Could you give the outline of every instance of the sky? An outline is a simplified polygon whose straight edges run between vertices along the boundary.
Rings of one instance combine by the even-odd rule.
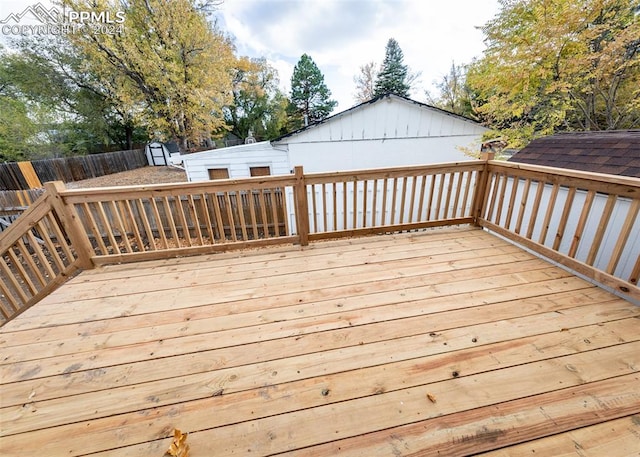
[[[498,0],[225,0],[213,15],[221,28],[233,37],[238,56],[264,57],[278,70],[281,88],[288,93],[293,69],[303,53],[309,54],[325,77],[325,82],[338,104],[334,112],[342,111],[356,104],[354,96],[356,89],[354,77],[359,74],[359,67],[371,61],[380,64],[384,58],[386,44],[390,37],[397,40],[404,54],[404,61],[412,71],[421,73],[410,96],[417,101],[427,101],[425,90],[435,93],[434,83],[447,74],[453,63],[464,64],[481,55],[484,48],[482,32],[478,29],[497,14],[499,9]],[[51,0],[0,0],[0,21],[12,13],[19,13],[27,7],[39,3],[51,7]]]
[[[386,44],[390,37],[397,40],[404,54],[404,61],[412,71],[422,73],[410,97],[419,101],[426,101],[425,90],[435,92],[433,84],[447,74],[453,62],[457,64],[469,63],[475,57],[480,57],[485,47],[480,27],[495,16],[499,10],[498,0],[225,0],[215,15],[221,27],[234,37],[238,55],[253,57],[265,57],[278,70],[282,88],[288,92],[293,68],[303,53],[309,54],[325,77],[325,82],[332,93],[332,98],[338,101],[337,112],[347,109],[356,104],[354,97],[356,86],[353,79],[359,72],[359,67],[373,60],[380,65],[384,58]]]

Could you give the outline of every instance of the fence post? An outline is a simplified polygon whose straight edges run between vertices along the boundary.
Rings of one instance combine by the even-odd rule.
[[[483,166],[482,170],[478,172],[478,177],[476,181],[472,210],[472,216],[474,220],[474,224],[478,226],[478,220],[481,216],[483,206],[488,187],[488,183],[490,174],[488,168],[488,162],[494,159],[496,153],[490,152],[481,153],[481,159],[483,162]]]
[[[93,251],[90,241],[87,234],[79,220],[78,216],[73,206],[67,205],[62,199],[60,193],[65,190],[64,182],[59,181],[49,182],[44,184],[45,190],[51,200],[51,204],[62,224],[78,257],[79,267],[82,269],[92,269],[94,265],[91,259]]]
[[[294,195],[296,214],[296,223],[301,246],[307,246],[309,243],[309,219],[306,183],[302,166],[295,166],[294,169],[295,176]]]

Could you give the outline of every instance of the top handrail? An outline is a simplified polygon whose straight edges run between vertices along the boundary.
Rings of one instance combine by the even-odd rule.
[[[624,195],[635,198],[640,194],[640,178],[621,176],[599,173],[537,165],[492,160],[487,162],[490,169],[507,171],[508,170],[519,170],[523,176],[529,173],[540,175],[552,176],[558,179],[557,182],[571,185],[578,182],[589,186],[586,190],[592,189],[604,192],[615,188],[618,195]],[[605,188],[601,187],[604,183]]]

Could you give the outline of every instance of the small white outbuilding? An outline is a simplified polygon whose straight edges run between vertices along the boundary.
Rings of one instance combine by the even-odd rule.
[[[301,165],[306,172],[319,172],[464,161],[473,158],[464,152],[479,152],[482,133],[488,130],[475,121],[428,105],[395,95],[383,95],[271,141],[248,144],[190,154],[182,157],[189,181],[196,181],[225,178],[236,178],[268,174],[290,174],[294,166]]]
[[[289,174],[291,169],[288,152],[274,149],[269,141],[259,142],[199,152],[182,156],[183,164],[189,181],[202,181],[214,179],[237,178],[265,175],[274,175]]]

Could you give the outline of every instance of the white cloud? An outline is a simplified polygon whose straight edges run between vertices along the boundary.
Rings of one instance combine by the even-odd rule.
[[[360,66],[372,60],[379,63],[383,60],[386,42],[391,36],[398,41],[403,51],[406,63],[414,70],[422,73],[420,86],[412,94],[417,100],[424,100],[424,90],[447,73],[453,60],[458,64],[470,62],[473,57],[481,55],[483,48],[482,33],[477,29],[498,13],[498,0],[456,0],[447,2],[418,0],[226,0],[218,14],[228,31],[235,36],[239,54],[267,57],[280,72],[280,80],[288,86],[293,66],[304,52],[311,56],[325,76],[325,81],[339,103],[338,111],[353,106],[354,78]]]

